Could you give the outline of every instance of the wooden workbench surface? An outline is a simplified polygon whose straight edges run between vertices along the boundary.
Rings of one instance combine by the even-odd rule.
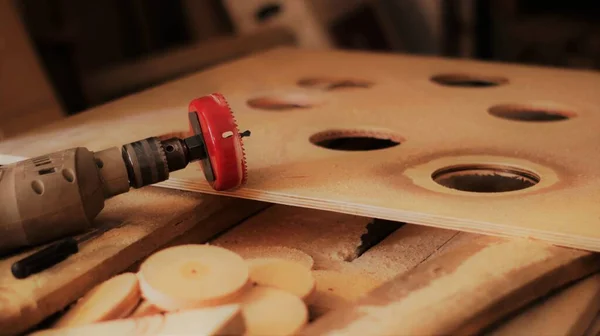
[[[310,318],[300,335],[344,334],[348,335],[391,334],[402,330],[404,334],[501,333],[534,334],[551,328],[580,335],[591,325],[599,309],[592,298],[600,294],[599,277],[588,277],[600,270],[600,260],[597,254],[553,246],[525,239],[502,239],[403,223],[383,223],[359,216],[178,192],[152,189],[133,193],[110,204],[102,220],[130,218],[124,226],[104,235],[83,248],[81,253],[53,269],[26,280],[11,279],[7,272],[8,260],[1,263],[4,288],[1,303],[3,334],[10,334],[61,310],[96,285],[121,272],[138,272],[140,263],[154,251],[173,246],[204,243],[226,248],[248,258],[265,257],[289,259],[309,267],[317,284],[308,304]],[[557,309],[570,309],[569,313],[553,319],[550,326],[542,321]],[[60,329],[47,329],[56,318],[51,318],[37,329],[60,332]],[[541,321],[534,324],[519,322],[521,315],[528,321]],[[94,332],[94,324],[84,327]]]

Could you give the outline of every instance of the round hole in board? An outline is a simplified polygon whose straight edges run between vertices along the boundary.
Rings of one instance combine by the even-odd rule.
[[[62,174],[65,180],[70,183],[73,183],[75,179],[75,175],[73,171],[71,169],[67,168],[66,168],[62,170]]]
[[[387,132],[379,131],[351,130],[329,130],[315,134],[309,138],[310,142],[317,146],[333,150],[346,151],[368,151],[384,149],[394,147],[399,145],[405,140],[401,136]]]
[[[273,17],[278,15],[281,11],[282,10],[282,6],[280,4],[276,3],[271,3],[261,6],[255,13],[255,18],[257,22],[264,22]]]
[[[304,78],[298,81],[296,85],[307,88],[314,88],[323,90],[328,91],[344,89],[357,88],[370,88],[373,84],[372,82],[364,80],[352,79],[343,79],[316,77],[309,78]]]
[[[437,183],[445,187],[462,191],[474,193],[497,193],[515,191],[533,187],[541,181],[541,177],[530,171],[520,168],[508,166],[487,164],[463,164],[443,168],[434,172],[431,177]]]
[[[264,96],[253,98],[247,101],[248,106],[256,109],[272,111],[284,111],[310,108],[317,104],[317,102],[306,95],[300,94],[290,94],[284,95]]]
[[[491,107],[488,111],[489,114],[499,118],[515,121],[530,122],[553,122],[566,120],[575,117],[575,113],[568,111],[532,105],[508,104],[504,104],[502,105],[498,105]]]
[[[36,194],[41,195],[44,193],[45,186],[44,185],[42,181],[38,180],[34,180],[31,184],[32,189]]]
[[[439,85],[455,87],[478,88],[483,88],[492,87],[507,84],[509,80],[503,77],[493,76],[482,76],[478,75],[455,73],[450,74],[441,74],[431,77],[431,80]]]

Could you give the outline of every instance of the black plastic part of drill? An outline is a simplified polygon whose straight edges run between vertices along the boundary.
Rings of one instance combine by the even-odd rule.
[[[207,181],[211,182],[215,181],[215,177],[210,158],[207,152],[206,146],[201,127],[200,122],[196,113],[192,112],[188,113],[188,117],[193,135],[183,140],[190,151],[190,161],[195,161],[199,160],[206,179]]]
[[[11,272],[15,278],[22,279],[45,270],[63,261],[79,251],[78,242],[74,238],[70,237],[52,244],[40,250],[21,260],[14,263],[11,267]]]

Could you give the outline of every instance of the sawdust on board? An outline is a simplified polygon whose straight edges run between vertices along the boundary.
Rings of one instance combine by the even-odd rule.
[[[382,283],[382,281],[361,273],[359,270],[350,271],[347,267],[344,271],[330,270],[316,270],[312,272],[316,282],[316,289],[311,298],[310,310],[313,317],[318,317],[329,311],[340,308],[349,304],[360,297],[366,294]]]
[[[386,305],[366,305],[358,307],[359,311],[365,315],[349,324],[343,332],[356,332],[360,331],[369,333],[378,332],[372,328],[376,326],[382,330],[388,330],[393,327],[400,333],[413,333],[417,330],[426,334],[437,333],[437,329],[427,329],[450,325],[459,313],[466,310],[475,312],[483,307],[479,306],[488,301],[477,298],[489,296],[490,289],[496,291],[496,295],[501,295],[501,291],[508,291],[512,285],[502,286],[496,286],[502,282],[506,283],[512,281],[506,276],[514,271],[554,257],[546,245],[524,240],[518,240],[489,245],[464,261],[450,273],[441,275],[431,281],[427,286],[408,292],[401,300],[393,301]],[[462,307],[454,311],[448,311],[448,305],[442,302],[454,302]],[[403,323],[398,323],[400,316]],[[512,251],[520,251],[514,255]],[[330,335],[339,334],[334,332]]]
[[[375,278],[383,280],[389,280],[396,276],[413,268],[428,258],[449,241],[452,241],[457,232],[451,230],[447,230],[423,226],[406,224],[356,259],[352,261],[352,264],[360,268],[367,274]]]
[[[325,212],[317,210],[275,205],[235,227],[210,243],[231,249],[236,249],[236,246],[283,246],[298,249],[310,255],[314,260],[314,269],[328,269],[346,261],[355,258],[357,249],[361,242],[361,237],[366,231],[366,225],[370,222],[369,218],[355,216],[331,212]]]
[[[312,269],[314,265],[314,261],[311,256],[300,250],[293,248],[282,246],[267,246],[245,245],[236,245],[226,246],[216,243],[212,243],[212,245],[224,247],[236,253],[245,259],[273,258],[277,258],[295,262],[309,269]]]

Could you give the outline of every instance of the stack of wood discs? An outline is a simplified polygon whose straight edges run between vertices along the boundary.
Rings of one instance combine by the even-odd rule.
[[[278,256],[258,256],[250,253],[246,259],[239,254],[225,248],[206,244],[190,244],[171,247],[158,251],[146,259],[136,273],[130,272],[119,274],[96,286],[77,302],[48,329],[34,333],[40,335],[173,334],[234,335],[292,335],[301,330],[308,322],[308,306],[316,285],[311,269],[312,263],[300,262],[295,258],[284,259]]]

